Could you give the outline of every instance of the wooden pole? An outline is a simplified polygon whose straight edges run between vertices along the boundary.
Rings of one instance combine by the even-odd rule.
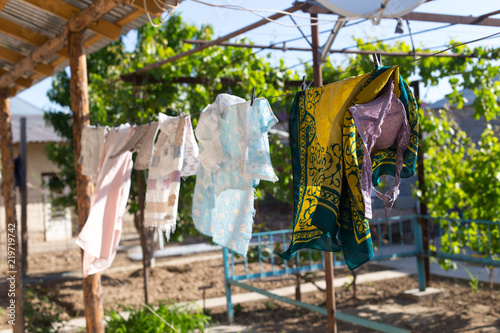
[[[2,159],[2,171],[3,193],[6,221],[7,240],[6,244],[7,256],[8,304],[6,308],[8,323],[12,325],[14,333],[19,333],[24,332],[23,291],[21,259],[19,248],[20,247],[17,229],[18,229],[15,206],[16,202],[15,195],[15,176],[13,154],[11,118],[10,109],[10,95],[8,89],[0,89],[0,133],[1,137],[0,144]]]
[[[69,33],[69,49],[71,76],[70,83],[71,107],[73,114],[73,131],[75,164],[76,170],[77,203],[79,230],[83,228],[89,215],[92,190],[92,184],[89,177],[82,175],[82,168],[80,163],[78,163],[81,153],[81,136],[84,125],[89,124],[89,113],[88,90],[86,57],[84,51],[84,30],[82,31]],[[101,283],[101,277],[98,272],[83,279],[82,284],[83,290],[85,314],[88,333],[100,332],[104,333],[103,307]]]
[[[148,238],[150,234],[147,229],[144,228],[144,219],[145,197],[145,191],[144,170],[137,170],[138,192],[138,204],[139,208],[138,217],[138,231],[140,235],[140,238],[143,255],[142,259],[143,265],[143,273],[144,295],[145,303],[149,305],[149,292],[148,288],[149,280],[150,255]]]
[[[419,185],[419,189],[425,198],[425,182],[424,163],[424,159],[423,150],[420,146],[417,153],[417,173]],[[428,228],[428,220],[424,218],[420,218],[419,223],[422,228],[422,241],[423,249],[426,253],[429,249]],[[431,282],[430,268],[430,264],[429,257],[424,257],[424,266],[426,286],[429,287]],[[414,81],[410,83],[414,90],[414,94],[417,101],[418,108],[420,106],[419,81]],[[428,215],[428,211],[427,206],[424,201],[420,200],[420,215]],[[422,134],[420,130],[419,135],[419,141],[423,140],[422,139]]]
[[[21,127],[20,132],[20,157],[21,161],[22,181],[20,185],[21,213],[21,236],[22,242],[21,244],[22,248],[21,253],[22,259],[21,257],[22,274],[26,276],[28,268],[28,263],[27,259],[28,255],[28,239],[27,216],[27,177],[27,153],[26,130],[26,117],[21,117],[20,122]]]
[[[325,270],[326,292],[327,315],[328,321],[328,333],[337,333],[336,316],[335,291],[333,282],[334,280],[333,256],[332,253],[327,251],[325,254]],[[313,66],[314,80],[314,86],[318,87],[322,86],[323,82],[321,66],[319,56],[319,33],[317,25],[311,25],[312,39]],[[317,14],[311,14],[311,24],[317,24]]]

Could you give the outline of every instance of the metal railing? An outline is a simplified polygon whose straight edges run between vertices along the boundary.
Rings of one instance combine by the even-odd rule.
[[[417,257],[417,274],[420,291],[426,289],[424,266],[424,257],[432,257],[500,267],[500,222],[430,217],[426,216],[412,215],[410,216],[384,218],[370,221],[374,257],[370,262],[406,257]],[[284,261],[277,254],[285,251],[290,242],[292,230],[273,231],[254,233],[251,240],[247,257],[244,258],[225,248],[223,250],[228,317],[230,323],[235,318],[231,298],[231,284],[259,294],[320,313],[325,314],[327,309],[278,295],[250,285],[244,282],[251,280],[324,270],[324,255],[321,251],[309,249],[300,250],[292,261]],[[338,319],[384,332],[410,332],[404,329],[344,314],[338,311],[336,315]],[[345,266],[342,253],[334,253],[334,266]],[[427,223],[427,231],[428,249],[424,249],[424,236],[421,223]]]

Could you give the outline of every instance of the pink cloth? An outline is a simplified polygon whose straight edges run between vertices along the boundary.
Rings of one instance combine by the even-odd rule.
[[[374,188],[375,193],[380,199],[384,201],[384,205],[387,210],[391,209],[400,192],[399,187],[401,180],[400,174],[403,164],[403,154],[410,141],[410,135],[411,133],[404,106],[397,96],[393,93],[394,85],[392,78],[385,88],[385,91],[377,98],[372,101],[365,104],[357,104],[350,107],[349,110],[352,115],[360,136],[364,144],[364,150],[363,167],[360,179],[361,186],[365,207],[365,217],[369,219],[372,218],[371,198],[372,180],[372,166],[371,155],[381,150],[390,148],[395,143],[397,142],[395,179],[392,188],[385,193],[382,193]]]
[[[119,151],[135,131],[135,127],[128,125],[122,125],[118,128],[114,128],[110,130],[100,155],[97,179],[94,191],[91,200],[91,207],[89,217],[75,242],[84,250],[83,267],[83,277],[105,270],[110,267],[114,259],[121,235],[122,225],[122,218],[125,212],[131,184],[130,180],[133,162],[131,151],[124,153],[113,159],[109,158]]]

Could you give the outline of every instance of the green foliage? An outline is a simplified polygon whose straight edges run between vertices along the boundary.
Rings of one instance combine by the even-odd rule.
[[[480,256],[489,256],[498,257],[500,253],[499,226],[494,224],[487,224],[456,222],[445,217],[497,221],[500,213],[500,144],[497,132],[488,124],[478,143],[473,142],[458,126],[445,111],[440,110],[435,113],[429,112],[422,117],[420,123],[422,130],[429,134],[423,141],[421,147],[425,152],[425,192],[417,191],[417,196],[426,202],[430,215],[443,218],[436,221],[444,231],[441,240],[441,250],[455,254],[460,254],[466,246]],[[441,265],[446,268],[450,268],[450,262],[441,261]]]
[[[25,330],[30,333],[46,333],[59,332],[55,325],[62,322],[61,314],[63,314],[63,310],[47,296],[47,291],[39,287],[34,288],[26,288],[24,292],[24,304]]]
[[[474,276],[466,266],[463,266],[463,267],[469,276],[470,279],[469,284],[471,287],[473,292],[476,293],[478,292],[479,284],[479,276],[481,272],[480,270],[475,276]]]
[[[237,314],[242,313],[244,309],[243,304],[242,306],[239,302],[238,304],[235,304],[234,307],[234,313]]]
[[[174,327],[177,332],[204,332],[204,330],[211,322],[211,317],[204,314],[199,310],[194,310],[189,306],[184,306],[168,305],[160,303],[157,310],[155,309],[156,315],[148,309],[144,307],[139,309],[125,308],[123,309],[129,312],[129,317],[126,319],[119,313],[113,310],[107,313],[107,332],[120,333],[167,333],[176,332],[170,327]],[[164,323],[167,322],[170,326]]]

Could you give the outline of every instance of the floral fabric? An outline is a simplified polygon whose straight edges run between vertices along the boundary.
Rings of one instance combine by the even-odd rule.
[[[160,114],[159,117],[161,132],[158,138],[147,180],[145,211],[145,227],[156,227],[165,230],[168,239],[171,232],[175,231],[179,196],[181,176],[189,176],[195,174],[199,164],[198,155],[199,151],[194,136],[189,116],[175,117],[170,117],[164,114]]]
[[[277,178],[272,167],[269,154],[268,131],[277,121],[267,101],[263,99],[257,100],[252,105],[238,97],[225,94],[220,94],[215,102],[205,108],[201,116],[195,132],[200,144],[200,159],[201,165],[198,170],[193,202],[192,214],[195,227],[204,234],[213,237],[213,241],[236,252],[241,255],[246,256],[248,246],[252,233],[254,211],[254,186],[258,185],[260,178],[276,182]]]

